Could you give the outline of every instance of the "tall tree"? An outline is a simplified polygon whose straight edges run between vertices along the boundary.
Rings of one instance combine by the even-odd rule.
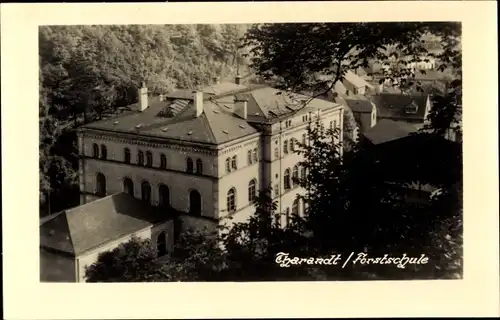
[[[376,62],[386,67],[380,69],[386,79],[393,83],[400,84],[404,82],[422,88],[422,84],[412,80],[416,70],[411,63],[425,62],[430,57],[438,58],[439,63],[437,67],[440,71],[451,67],[456,79],[452,87],[456,89],[456,94],[449,103],[438,102],[432,112],[430,128],[439,132],[445,130],[458,121],[461,110],[461,55],[460,45],[461,27],[459,23],[445,22],[426,23],[418,22],[405,22],[403,23],[316,23],[272,24],[254,25],[244,37],[243,45],[251,48],[251,65],[261,77],[272,82],[279,88],[285,91],[300,92],[316,92],[326,87],[330,90],[337,81],[341,79],[347,70],[355,70],[361,67],[366,68]],[[425,38],[429,33],[438,37],[443,50],[437,54],[427,49]],[[315,96],[325,94],[324,89]]]

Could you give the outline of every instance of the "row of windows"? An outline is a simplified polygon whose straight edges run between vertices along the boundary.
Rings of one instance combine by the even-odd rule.
[[[189,211],[194,214],[201,214],[201,194],[196,190],[191,190],[189,196]],[[170,189],[164,184],[160,184],[158,187],[159,201],[159,206],[167,208],[170,207]],[[96,178],[96,194],[102,197],[106,196],[106,177],[101,173],[97,173]],[[227,212],[233,212],[237,210],[236,192],[236,188],[232,187],[227,194]],[[141,182],[141,199],[145,202],[151,204],[151,194],[152,190],[151,185],[146,181]],[[248,185],[248,200],[251,204],[255,201],[257,194],[257,184],[256,179],[252,179]],[[124,178],[123,183],[123,191],[133,196],[135,195],[133,181],[129,178]]]
[[[203,163],[201,159],[197,159],[195,163],[189,156],[186,160],[186,172],[192,173],[203,174]],[[148,151],[144,152],[142,151],[138,151],[137,156],[137,165],[144,165],[147,167],[153,167],[153,156],[152,152]],[[107,150],[105,145],[103,145],[99,148],[98,144],[93,144],[93,157],[96,158],[107,159]],[[124,147],[124,161],[127,165],[131,163],[131,154],[130,149]],[[160,169],[167,169],[167,159],[163,152],[160,156]]]
[[[296,138],[292,138],[289,140],[284,140],[283,143],[283,153],[286,154],[292,153],[298,150],[299,146],[299,142]],[[302,145],[306,145],[307,139],[307,135],[304,133],[302,136]],[[274,156],[275,158],[279,158],[279,148],[275,148],[274,151]]]
[[[252,149],[254,150],[251,149],[247,151],[247,159],[248,165],[259,162],[258,161],[258,159],[257,148]]]
[[[201,194],[196,190],[191,190],[189,194],[189,212],[197,215],[201,215],[202,207]],[[159,207],[170,208],[170,190],[168,186],[164,184],[160,184],[158,187],[159,201]],[[107,192],[106,187],[106,177],[101,173],[96,173],[96,195],[102,197],[106,196]],[[141,190],[141,200],[147,203],[151,204],[151,197],[152,189],[150,183],[146,181],[143,181],[140,186]],[[123,183],[123,191],[133,196],[135,196],[133,181],[129,178],[124,178]]]
[[[306,169],[297,165],[295,165],[292,169],[292,170],[289,168],[285,169],[284,173],[283,184],[283,189],[286,191],[299,186],[298,181],[300,176],[301,181],[306,179]],[[275,184],[274,187],[274,197],[278,197],[280,195],[280,191],[279,184]],[[278,174],[276,174],[276,177],[278,177]]]
[[[227,211],[229,212],[233,212],[237,210],[236,194],[236,188],[233,187],[228,191],[227,196],[226,203]],[[253,179],[249,182],[248,187],[248,199],[249,203],[253,203],[255,201],[257,194],[257,186],[256,179]]]
[[[300,178],[304,180],[306,177],[306,172],[305,168],[302,168],[297,165],[293,166],[293,171],[290,170],[290,168],[285,169],[284,174],[284,190],[288,190],[292,188],[293,187],[294,188],[298,186],[299,172],[300,170]]]
[[[238,169],[238,160],[236,155],[234,155],[234,156],[226,158],[225,163],[226,172],[229,173]],[[258,157],[257,148],[255,148],[247,151],[247,159],[248,165],[250,165],[254,163],[257,163],[259,158]]]

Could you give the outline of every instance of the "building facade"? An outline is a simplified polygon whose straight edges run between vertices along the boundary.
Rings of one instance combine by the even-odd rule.
[[[245,86],[238,84],[238,77],[234,83],[218,83],[196,92],[181,90],[154,97],[149,95],[145,86],[139,89],[139,102],[130,106],[123,115],[85,125],[78,131],[78,142],[80,158],[80,169],[79,176],[82,204],[116,192],[125,192],[154,206],[165,208],[165,215],[170,209],[182,213],[182,222],[187,226],[204,227],[231,215],[233,222],[244,221],[255,212],[253,201],[260,190],[272,188],[271,192],[280,212],[287,213],[303,213],[303,207],[295,197],[304,191],[294,185],[292,177],[303,173],[299,165],[302,157],[294,152],[298,141],[305,142],[307,127],[318,118],[325,127],[342,129],[343,109],[340,104],[322,99],[313,99],[304,108],[304,102],[309,98],[298,94],[280,94],[279,90],[263,85]]]

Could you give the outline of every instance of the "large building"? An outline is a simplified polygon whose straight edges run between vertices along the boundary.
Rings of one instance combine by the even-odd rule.
[[[182,225],[201,226],[231,216],[234,221],[244,221],[255,212],[253,201],[259,190],[271,187],[274,200],[280,212],[302,214],[303,208],[296,196],[304,191],[294,184],[292,177],[304,174],[299,165],[302,156],[294,152],[297,147],[297,141],[306,141],[306,130],[309,124],[319,118],[326,127],[343,129],[343,108],[340,104],[322,99],[313,99],[303,108],[304,103],[309,97],[297,94],[290,95],[265,85],[242,86],[237,76],[234,83],[218,83],[198,91],[180,90],[163,95],[151,96],[144,84],[139,90],[139,102],[129,106],[124,114],[85,125],[78,130],[78,146],[80,157],[79,176],[82,204],[122,191],[153,205],[165,209],[165,215],[170,209],[181,213]]]

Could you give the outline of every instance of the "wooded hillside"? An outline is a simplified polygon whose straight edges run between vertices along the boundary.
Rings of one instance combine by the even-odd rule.
[[[40,130],[40,202],[42,211],[47,212],[49,202],[53,212],[78,204],[77,165],[76,137],[72,129],[87,120],[91,120],[104,114],[113,114],[117,107],[137,102],[137,89],[144,80],[151,93],[167,92],[175,88],[193,88],[206,85],[213,81],[213,77],[226,78],[235,74],[237,62],[245,70],[245,62],[236,47],[249,25],[111,25],[106,26],[48,26],[39,28]]]

